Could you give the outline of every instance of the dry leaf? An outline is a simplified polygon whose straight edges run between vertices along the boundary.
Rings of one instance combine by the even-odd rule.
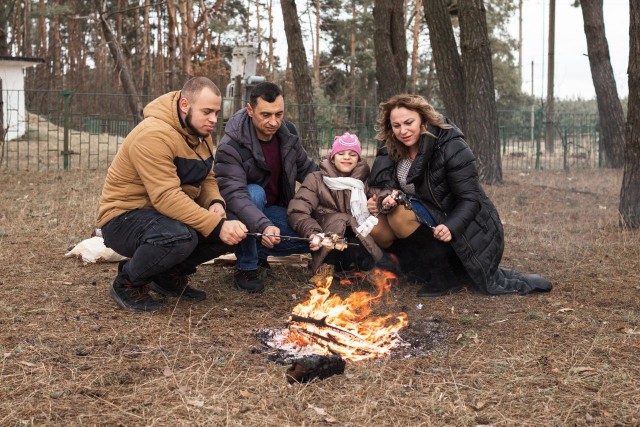
[[[325,422],[330,423],[334,423],[338,421],[334,418],[330,416],[325,418]]]
[[[575,310],[571,308],[570,308],[562,308],[556,311],[559,313],[571,312]]]
[[[239,393],[241,397],[246,398],[250,398],[251,396],[251,395],[248,391],[244,390],[241,390]]]
[[[640,335],[640,331],[630,328],[620,328],[617,330],[621,332],[621,333],[633,335]]]
[[[189,405],[196,407],[202,407],[204,406],[204,402],[201,400],[191,399],[187,399],[186,402]]]
[[[171,369],[167,367],[166,367],[163,372],[163,374],[165,377],[169,377],[173,376],[173,373]]]
[[[580,374],[585,374],[589,372],[595,372],[596,370],[595,368],[584,366],[579,366],[577,367],[571,368],[570,371],[571,373]]]
[[[322,408],[313,406],[314,405],[308,404],[308,408],[310,408],[314,410],[318,415],[327,415],[326,411]]]
[[[23,361],[19,361],[18,363],[28,367],[37,367],[37,365],[29,362]]]
[[[477,411],[479,411],[483,409],[486,406],[487,402],[483,401],[479,401],[474,405],[472,405],[472,408]]]

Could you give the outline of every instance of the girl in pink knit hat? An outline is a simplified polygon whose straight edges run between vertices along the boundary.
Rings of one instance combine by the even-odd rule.
[[[369,270],[382,260],[388,259],[369,234],[377,223],[377,218],[371,215],[367,207],[367,189],[366,183],[370,170],[369,166],[361,156],[362,151],[360,141],[356,135],[347,132],[335,137],[330,155],[323,158],[320,164],[320,171],[309,174],[288,206],[289,223],[298,234],[311,239],[312,265],[313,272],[323,271],[310,279],[310,283],[314,284],[328,275],[332,275],[335,267],[342,271],[357,270]],[[322,236],[328,233],[334,233],[347,238],[348,242],[358,245],[348,245],[344,251],[333,250],[321,245],[314,236]]]

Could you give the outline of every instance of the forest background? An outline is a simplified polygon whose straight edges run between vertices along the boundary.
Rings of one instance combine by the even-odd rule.
[[[625,125],[623,103],[618,96],[604,29],[602,0],[573,0],[573,6],[581,8],[596,99],[555,102],[552,83],[548,87],[546,103],[522,91],[521,37],[516,41],[506,28],[521,2],[506,0],[402,0],[280,0],[279,5],[269,0],[174,0],[170,1],[82,0],[8,0],[0,5],[0,56],[42,57],[46,64],[28,69],[26,87],[32,90],[64,90],[73,93],[126,93],[131,118],[141,120],[143,104],[157,95],[179,88],[190,76],[207,75],[223,89],[238,76],[230,76],[230,59],[235,45],[252,40],[260,48],[256,73],[283,86],[289,104],[298,105],[294,121],[307,151],[315,158],[320,158],[317,105],[347,105],[350,119],[395,94],[409,92],[423,95],[463,130],[476,157],[481,181],[490,184],[503,182],[498,110],[531,110],[531,143],[534,139],[533,110],[546,110],[535,121],[544,125],[545,152],[553,155],[557,142],[557,115],[564,113],[597,113],[598,153],[603,165],[620,169],[625,163]],[[287,42],[287,62],[274,48],[274,15],[281,13]],[[96,115],[113,113],[113,105],[103,102],[81,110]],[[635,5],[630,1],[630,53],[635,46]],[[553,33],[555,6],[550,6],[550,41]],[[636,157],[627,155],[627,164],[637,168]],[[338,120],[346,114],[332,112],[330,120]],[[561,142],[565,156],[569,142],[566,136]],[[552,66],[547,80],[553,82]],[[363,128],[374,128],[371,120]],[[421,41],[428,32],[428,44]],[[633,180],[624,179],[624,188]],[[630,146],[637,150],[634,137]],[[518,121],[529,120],[522,114]],[[537,146],[535,156],[542,152]]]
[[[296,102],[290,59],[278,46],[283,43],[274,36],[284,32],[273,26],[282,24],[281,2],[268,0],[180,0],[173,2],[142,0],[134,2],[123,0],[66,1],[54,0],[8,0],[0,8],[0,56],[12,55],[44,58],[45,65],[28,69],[26,86],[30,89],[64,89],[82,93],[124,93],[120,73],[114,73],[114,61],[100,17],[104,17],[120,47],[137,92],[142,96],[152,97],[180,87],[189,76],[207,75],[224,89],[233,77],[229,75],[232,50],[237,44],[250,40],[260,46],[257,74],[285,86],[292,102]],[[297,13],[309,63],[314,103],[366,106],[379,102],[374,45],[374,0],[310,0],[298,3]],[[502,110],[528,108],[533,104],[539,105],[544,101],[522,91],[522,65],[518,63],[518,41],[508,30],[509,21],[518,13],[518,2],[506,0],[486,1],[488,33],[490,37],[497,106]],[[442,107],[441,95],[426,23],[421,11],[422,0],[404,0],[403,5],[407,45],[409,52],[406,91],[423,95],[435,105]],[[557,103],[557,112],[597,113],[595,100],[571,99]],[[458,37],[457,18],[453,9],[452,16]]]

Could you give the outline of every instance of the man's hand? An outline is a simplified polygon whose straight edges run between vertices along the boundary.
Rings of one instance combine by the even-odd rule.
[[[222,218],[226,218],[226,212],[223,205],[221,203],[215,202],[217,203],[213,203],[209,208],[209,211],[214,213],[218,215]]]
[[[262,232],[263,235],[261,241],[262,245],[268,248],[272,248],[276,245],[280,243],[281,239],[280,238],[280,229],[277,227],[272,225],[266,227]],[[269,234],[275,236],[264,236],[264,234]]]
[[[229,245],[233,245],[237,244],[241,241],[246,237],[248,231],[246,227],[242,222],[235,220],[225,220],[220,230],[219,236],[221,241]]]

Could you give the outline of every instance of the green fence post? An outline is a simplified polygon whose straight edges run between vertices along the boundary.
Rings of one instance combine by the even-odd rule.
[[[61,154],[63,155],[63,169],[66,170],[69,168],[69,158],[72,153],[69,148],[69,142],[71,115],[71,111],[70,105],[71,97],[74,93],[71,91],[65,90],[60,92],[63,97],[63,105],[64,125],[64,129],[63,150]]]
[[[540,171],[541,167],[541,158],[540,160],[541,154],[541,131],[540,126],[542,122],[543,116],[543,109],[539,108],[536,112],[535,117],[535,122],[536,144],[536,152],[535,169]]]

